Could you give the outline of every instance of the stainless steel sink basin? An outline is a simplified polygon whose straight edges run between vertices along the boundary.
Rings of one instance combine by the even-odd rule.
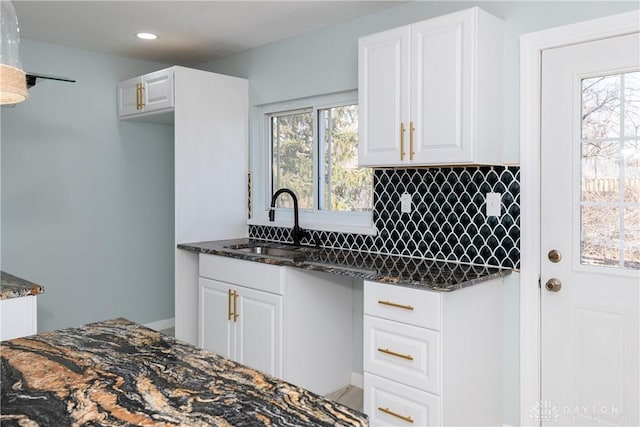
[[[250,243],[244,244],[226,246],[226,248],[232,250],[250,254],[269,256],[296,260],[300,260],[305,258],[316,250],[315,248],[304,246],[297,246],[273,243],[262,243],[258,244],[254,243]]]

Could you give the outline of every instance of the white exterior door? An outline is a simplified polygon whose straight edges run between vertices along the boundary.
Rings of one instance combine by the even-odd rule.
[[[640,425],[639,328],[640,282],[640,63],[640,38],[638,33],[544,51],[542,56],[541,237],[541,400],[529,415],[546,426],[589,425]]]

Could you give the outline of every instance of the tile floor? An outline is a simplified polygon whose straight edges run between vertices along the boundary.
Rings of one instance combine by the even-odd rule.
[[[363,410],[363,390],[355,386],[350,385],[324,396],[330,399],[336,401],[349,407],[356,410],[361,411]]]

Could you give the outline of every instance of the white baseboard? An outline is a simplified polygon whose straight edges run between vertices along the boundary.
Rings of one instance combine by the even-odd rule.
[[[363,375],[362,373],[358,373],[352,372],[351,375],[351,385],[353,385],[360,388],[363,388]]]
[[[166,319],[153,322],[143,325],[145,326],[156,331],[159,331],[175,327],[175,318],[168,318],[170,319]]]

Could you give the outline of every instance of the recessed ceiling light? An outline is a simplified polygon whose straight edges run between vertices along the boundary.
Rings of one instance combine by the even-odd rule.
[[[159,37],[155,34],[151,33],[139,32],[141,33],[137,33],[136,36],[141,39],[148,40],[154,40],[158,38]]]

